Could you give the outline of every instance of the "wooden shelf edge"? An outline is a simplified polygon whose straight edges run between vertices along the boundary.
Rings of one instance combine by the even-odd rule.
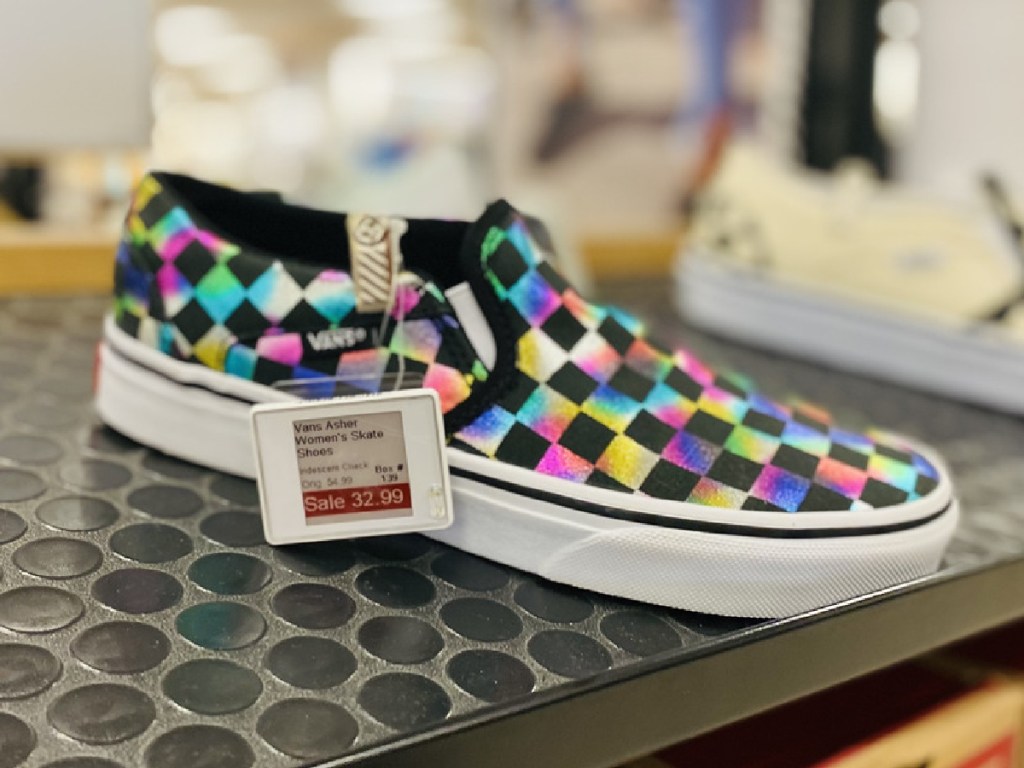
[[[0,226],[0,295],[51,295],[77,293],[99,293],[109,291],[112,284],[114,254],[116,250],[116,239],[110,235],[35,231],[31,227],[16,226]]]
[[[116,241],[113,237],[99,235],[75,236],[60,234],[31,232],[23,227],[0,226],[0,295],[30,294],[37,295],[105,292],[111,288]],[[593,276],[599,280],[664,276],[669,273],[681,239],[681,232],[664,232],[643,235],[597,236],[585,238],[581,244],[581,252]]]
[[[660,277],[669,274],[682,238],[682,230],[646,234],[585,237],[581,243],[581,253],[593,277],[597,280],[628,278]]]

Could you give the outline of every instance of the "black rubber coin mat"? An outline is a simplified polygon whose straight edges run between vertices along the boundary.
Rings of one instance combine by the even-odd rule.
[[[98,424],[91,407],[91,368],[105,302],[97,298],[0,301],[0,768],[47,765],[166,768],[282,766],[315,762],[436,726],[448,719],[509,703],[660,654],[685,654],[723,640],[757,622],[665,610],[565,588],[414,536],[276,548],[263,542],[255,485],[150,451]],[[665,310],[654,320],[662,336],[693,345],[712,361],[751,373],[773,395],[799,392],[855,426],[874,422],[926,440],[941,448],[955,470],[965,521],[948,554],[946,568],[975,568],[1024,553],[1024,421],[708,339],[686,330]],[[639,306],[667,306],[662,285],[620,285],[612,297]]]

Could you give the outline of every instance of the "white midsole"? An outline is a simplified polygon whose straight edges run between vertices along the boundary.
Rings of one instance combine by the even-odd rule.
[[[735,338],[789,353],[806,356],[863,375],[874,375],[957,398],[1024,414],[1024,346],[987,330],[967,325],[928,323],[911,315],[854,303],[837,296],[818,295],[767,275],[714,263],[713,257],[695,250],[682,256],[677,269],[677,301],[680,311],[695,324]]]
[[[455,522],[450,528],[426,534],[432,538],[558,582],[639,601],[708,613],[756,617],[777,617],[793,615],[899,584],[934,572],[958,522],[959,511],[955,501],[945,513],[929,523],[906,530],[882,534],[814,539],[785,539],[742,536],[673,529],[606,518],[542,502],[458,477],[452,479],[456,510]]]
[[[626,598],[696,611],[754,617],[792,615],[904,582],[934,572],[957,523],[958,509],[954,500],[938,517],[903,530],[865,535],[831,535],[824,538],[783,538],[707,532],[645,524],[604,516],[534,498],[527,492],[539,484],[525,484],[523,494],[497,488],[484,481],[452,476],[456,520],[450,529],[427,533],[431,537],[470,552],[565,583]],[[109,335],[100,352],[96,404],[101,417],[115,429],[161,451],[236,474],[252,477],[252,452],[249,433],[249,403],[179,381],[125,359],[123,342],[114,353]],[[202,367],[168,359],[169,363],[194,369]]]

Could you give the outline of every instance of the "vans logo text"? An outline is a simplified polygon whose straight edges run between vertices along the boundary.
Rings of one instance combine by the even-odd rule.
[[[368,331],[364,328],[358,327],[356,328],[349,328],[329,329],[306,334],[307,341],[312,349],[317,352],[349,348],[366,341]]]

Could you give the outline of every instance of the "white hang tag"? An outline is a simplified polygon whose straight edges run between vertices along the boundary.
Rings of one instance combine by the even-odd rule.
[[[268,542],[275,545],[424,531],[448,527],[452,521],[452,503],[442,415],[437,393],[426,388],[315,401],[260,404],[250,410],[264,532]]]

